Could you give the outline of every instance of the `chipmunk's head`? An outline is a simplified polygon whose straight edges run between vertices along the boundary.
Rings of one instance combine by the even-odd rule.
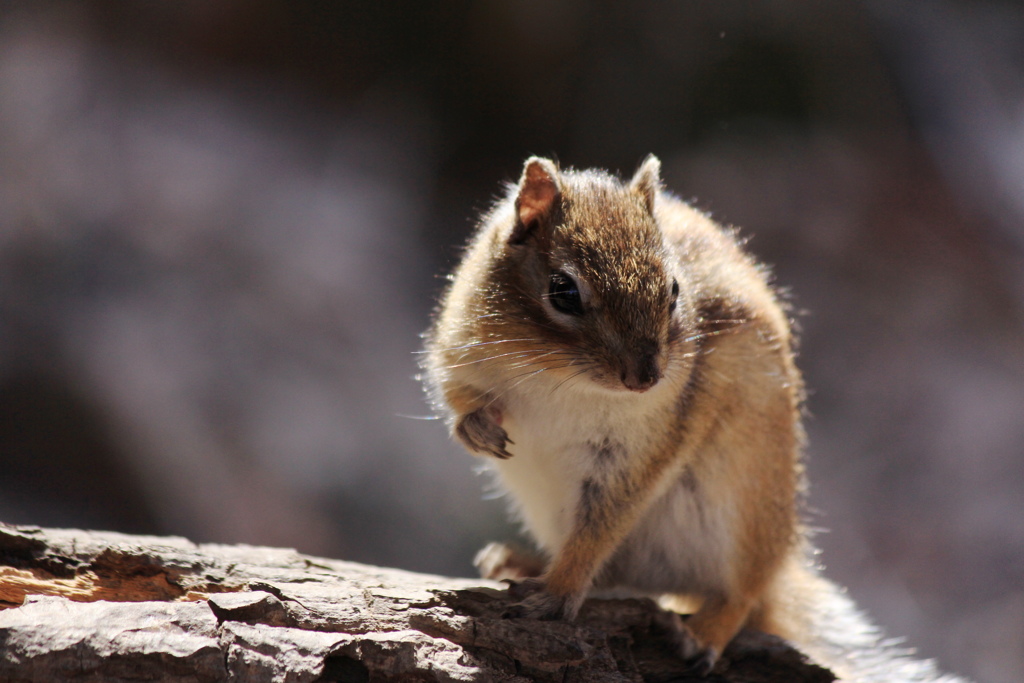
[[[628,183],[600,171],[562,171],[550,160],[534,157],[528,159],[515,192],[513,226],[503,237],[507,241],[500,282],[514,283],[511,300],[518,309],[514,317],[525,339],[536,339],[541,347],[550,349],[549,363],[560,375],[586,377],[601,387],[617,391],[644,392],[658,384],[671,366],[673,352],[694,314],[678,265],[673,262],[656,219],[660,179],[660,161],[650,155]]]

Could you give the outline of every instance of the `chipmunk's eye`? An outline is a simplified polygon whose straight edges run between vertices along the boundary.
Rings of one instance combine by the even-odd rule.
[[[549,285],[548,298],[552,306],[560,312],[570,315],[582,315],[584,311],[579,287],[573,277],[564,272],[560,271],[551,275]]]
[[[669,312],[673,313],[677,306],[678,297],[679,293],[679,285],[677,280],[673,280],[671,291],[671,300],[669,306]]]

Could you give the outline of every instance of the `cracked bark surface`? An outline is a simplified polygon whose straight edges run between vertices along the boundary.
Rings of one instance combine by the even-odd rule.
[[[721,664],[708,679],[689,678],[668,650],[668,641],[657,625],[657,607],[649,600],[589,600],[575,623],[502,619],[508,600],[502,584],[476,579],[453,579],[301,555],[293,550],[236,545],[195,544],[183,538],[131,536],[115,533],[0,525],[0,680],[7,681],[470,681],[684,681],[822,683],[834,680],[828,671],[809,663],[779,639],[744,631],[726,651]]]

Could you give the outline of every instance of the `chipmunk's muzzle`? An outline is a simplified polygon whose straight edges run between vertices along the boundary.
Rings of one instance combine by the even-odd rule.
[[[620,379],[624,387],[631,391],[638,392],[644,392],[653,387],[662,377],[659,349],[657,343],[646,343],[641,345],[640,349],[625,360],[625,364],[620,373]]]

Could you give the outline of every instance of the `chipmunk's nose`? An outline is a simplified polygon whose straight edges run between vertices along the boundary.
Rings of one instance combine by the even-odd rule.
[[[631,391],[640,392],[646,391],[655,385],[661,377],[661,370],[659,362],[659,351],[656,344],[644,344],[642,349],[627,360],[620,376],[623,385]]]

